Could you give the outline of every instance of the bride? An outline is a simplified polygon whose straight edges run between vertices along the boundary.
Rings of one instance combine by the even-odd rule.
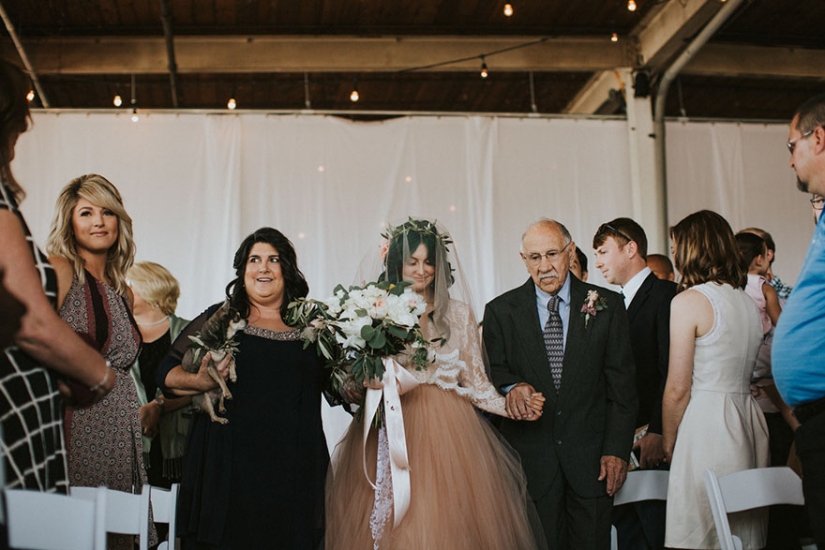
[[[371,272],[369,280],[407,281],[427,301],[427,311],[419,318],[423,334],[431,344],[429,368],[418,371],[405,353],[395,358],[420,384],[400,397],[409,461],[411,499],[409,508],[399,525],[394,526],[392,487],[386,429],[372,427],[365,446],[361,421],[356,416],[333,456],[327,487],[326,549],[354,549],[408,550],[437,548],[464,549],[523,549],[544,548],[545,542],[538,519],[528,506],[525,477],[518,457],[474,407],[505,417],[505,398],[494,388],[485,374],[479,332],[448,232],[429,221],[412,219],[383,235],[388,239],[380,258],[380,267]],[[544,400],[540,393],[531,398],[532,415],[525,420],[539,419]],[[350,401],[359,402],[363,388],[347,392]]]

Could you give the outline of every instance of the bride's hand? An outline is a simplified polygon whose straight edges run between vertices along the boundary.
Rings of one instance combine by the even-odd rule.
[[[529,400],[528,405],[535,413],[540,414],[543,412],[543,408],[546,401],[546,399],[541,392],[537,392],[532,394]]]
[[[543,407],[546,400],[542,393],[538,392],[531,395],[527,402],[528,407],[533,411],[533,414],[524,420],[531,421],[535,421],[542,417],[543,411]]]
[[[363,398],[365,392],[364,385],[357,382],[351,375],[347,375],[344,379],[339,390],[344,401],[351,404],[360,404]]]
[[[383,381],[377,377],[373,377],[372,379],[363,381],[363,386],[369,389],[382,390],[384,387]]]

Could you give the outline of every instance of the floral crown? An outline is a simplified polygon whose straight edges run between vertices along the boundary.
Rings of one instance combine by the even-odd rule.
[[[449,234],[445,232],[439,232],[436,226],[436,222],[432,222],[428,220],[420,220],[409,217],[408,221],[395,227],[391,227],[381,235],[389,244],[400,235],[412,232],[420,233],[423,236],[432,235],[436,241],[436,245],[442,247],[445,251],[449,251],[448,245],[452,244],[453,242]]]

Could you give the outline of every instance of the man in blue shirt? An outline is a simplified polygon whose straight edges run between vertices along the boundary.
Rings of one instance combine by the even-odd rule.
[[[820,548],[825,548],[825,474],[825,306],[825,227],[821,218],[817,225],[805,260],[794,290],[790,296],[775,331],[772,354],[773,374],[776,385],[785,402],[794,409],[794,413],[801,424],[795,435],[796,446],[803,470],[803,488],[815,541]],[[791,154],[790,166],[796,171],[798,188],[805,193],[825,194],[825,93],[808,101],[797,110],[790,124],[788,147]]]

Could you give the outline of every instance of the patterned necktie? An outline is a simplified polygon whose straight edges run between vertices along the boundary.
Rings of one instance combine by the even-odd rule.
[[[543,331],[544,342],[551,370],[551,373],[556,391],[559,390],[561,380],[564,351],[563,346],[563,325],[558,310],[558,306],[560,299],[558,296],[552,296],[548,303],[549,317]]]

